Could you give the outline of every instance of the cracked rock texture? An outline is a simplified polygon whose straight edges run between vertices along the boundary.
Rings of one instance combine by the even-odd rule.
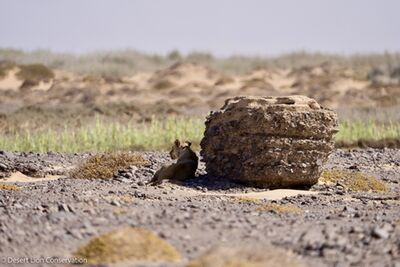
[[[206,165],[207,172],[213,175],[265,188],[281,188],[310,186],[316,183],[322,171],[322,167],[335,146],[333,136],[337,131],[337,115],[332,111],[322,107],[313,99],[303,96],[290,96],[286,97],[236,97],[227,99],[224,106],[218,112],[211,112],[206,121],[206,128],[203,140],[201,142],[201,154]]]

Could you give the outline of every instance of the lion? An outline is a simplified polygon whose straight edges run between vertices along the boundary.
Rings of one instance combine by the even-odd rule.
[[[173,160],[177,159],[177,162],[169,165],[165,165],[160,168],[154,175],[149,184],[154,185],[160,184],[164,180],[184,181],[185,180],[194,177],[198,166],[198,158],[195,152],[191,148],[191,142],[187,141],[182,144],[180,142],[177,138],[174,143],[170,152],[169,151],[170,156]]]

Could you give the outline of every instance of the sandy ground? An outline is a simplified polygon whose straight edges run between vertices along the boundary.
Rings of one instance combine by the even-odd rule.
[[[116,120],[124,123],[128,121],[148,121],[152,116],[179,115],[193,115],[204,116],[211,110],[219,109],[227,98],[240,95],[271,96],[300,94],[316,99],[322,106],[338,110],[343,109],[360,109],[367,110],[374,107],[400,107],[400,84],[381,84],[371,82],[366,75],[360,76],[356,71],[331,65],[285,69],[260,69],[244,74],[227,74],[213,70],[204,65],[189,63],[179,63],[158,71],[137,73],[129,77],[111,78],[70,73],[54,70],[55,75],[54,79],[38,81],[36,85],[27,83],[16,76],[17,67],[8,71],[7,75],[0,79],[0,134],[23,129],[36,130],[50,127],[64,129],[65,124],[73,128],[93,122],[93,117],[97,116],[102,119]],[[387,119],[395,120],[394,116]]]
[[[28,176],[20,172],[14,172],[8,177],[3,179],[2,182],[9,183],[30,183],[35,182],[46,181],[55,180],[63,177],[64,176],[56,175],[47,175],[44,177],[38,177],[36,178]]]
[[[167,154],[158,152],[143,152],[144,156],[151,162],[150,166],[121,170],[113,180],[81,180],[69,178],[49,179],[23,177],[24,181],[14,182],[21,190],[0,192],[0,259],[7,257],[68,257],[80,246],[99,234],[126,226],[137,226],[151,230],[175,246],[184,257],[182,262],[170,265],[161,264],[152,266],[184,266],[186,261],[196,257],[216,245],[226,246],[231,245],[244,246],[248,244],[271,245],[295,252],[309,266],[379,266],[398,267],[400,263],[400,150],[336,150],[325,167],[329,169],[356,169],[376,176],[387,184],[389,191],[385,193],[351,192],[339,184],[319,184],[306,191],[278,190],[268,191],[248,187],[207,176],[201,164],[197,178],[178,185],[167,182],[155,187],[145,184],[161,164],[167,160]],[[19,170],[26,173],[47,175],[62,163],[67,168],[77,164],[89,154],[72,154],[50,153],[46,154],[1,152],[0,157],[6,168],[17,161]],[[271,203],[296,206],[301,212],[271,212],[262,208]],[[58,169],[59,175],[66,177]],[[36,182],[25,182],[32,179]]]

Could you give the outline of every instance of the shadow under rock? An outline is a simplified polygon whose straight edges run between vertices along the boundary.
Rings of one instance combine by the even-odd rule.
[[[179,183],[179,185],[184,186],[189,188],[193,188],[199,190],[219,190],[240,189],[244,189],[249,187],[245,185],[237,182],[235,182],[225,178],[213,176],[209,174],[205,173],[206,174],[201,174],[195,177]]]
[[[238,181],[234,181],[227,178],[214,176],[206,173],[198,175],[195,177],[179,183],[179,185],[200,190],[224,190],[255,191],[267,191],[277,189],[282,189],[305,190],[311,190],[314,186],[306,185],[302,185],[290,187],[267,188],[256,184],[252,184],[242,183]]]

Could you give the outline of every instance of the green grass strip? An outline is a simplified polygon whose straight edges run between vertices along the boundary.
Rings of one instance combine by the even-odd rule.
[[[50,151],[69,152],[98,151],[129,150],[168,150],[175,138],[191,140],[196,150],[199,148],[199,144],[204,132],[204,118],[169,117],[165,119],[154,119],[149,123],[122,124],[120,123],[106,123],[96,119],[95,125],[74,129],[66,128],[60,131],[50,129],[46,131],[36,132],[20,132],[15,134],[0,136],[0,150],[15,151],[22,151],[45,152]],[[373,121],[343,121],[339,127],[339,132],[336,136],[336,141],[356,141],[361,139],[378,140],[386,138],[400,138],[400,122],[394,122],[383,124]]]

